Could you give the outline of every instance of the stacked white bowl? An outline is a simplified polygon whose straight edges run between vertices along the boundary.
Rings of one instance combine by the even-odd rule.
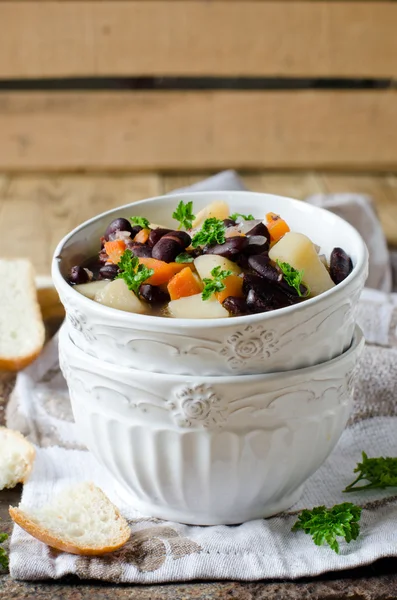
[[[131,504],[144,514],[199,525],[240,523],[247,520],[269,516],[290,507],[299,498],[304,482],[325,460],[337,442],[347,422],[351,405],[355,368],[365,340],[355,322],[355,311],[367,274],[368,253],[361,237],[349,224],[330,212],[287,198],[247,192],[208,192],[171,195],[142,201],[104,213],[75,229],[58,244],[53,263],[53,279],[68,315],[59,340],[61,366],[68,384],[75,418],[86,446],[130,494]],[[231,212],[251,213],[259,217],[270,211],[281,214],[292,230],[307,234],[328,258],[333,247],[342,247],[352,258],[354,269],[343,282],[323,294],[293,306],[269,312],[225,319],[177,319],[128,313],[104,306],[79,294],[66,281],[71,267],[98,253],[100,237],[113,218],[139,215],[166,226],[172,224],[171,216],[180,200],[192,200],[195,212],[219,198],[228,202]]]

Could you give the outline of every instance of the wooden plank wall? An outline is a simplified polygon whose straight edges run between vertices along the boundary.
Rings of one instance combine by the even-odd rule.
[[[397,72],[397,2],[378,1],[318,1],[212,0],[48,1],[35,0],[22,2],[0,1],[0,170],[128,170],[132,171],[221,169],[227,167],[251,169],[335,169],[391,171],[397,167],[397,92],[394,82]],[[167,90],[158,78],[178,77],[174,87],[183,83],[182,89]],[[213,89],[187,89],[186,77],[192,88],[198,87],[197,76]],[[100,77],[105,89],[88,89]],[[109,79],[118,81],[118,89],[107,90]],[[86,90],[77,89],[89,77]],[[346,81],[351,77],[356,81],[350,89]]]
[[[191,169],[254,168],[330,168],[391,170],[397,165],[397,93],[393,90],[318,91],[303,90],[295,92],[275,91],[178,91],[156,92],[144,91],[122,92],[11,92],[0,95],[0,165],[9,170],[79,169],[108,170],[129,169],[138,171]]]
[[[348,191],[372,195],[390,244],[397,244],[397,1],[373,0],[0,0],[0,256],[30,256],[39,274],[49,274],[51,254],[58,240],[70,229],[96,213],[138,199],[169,192],[225,168],[239,169],[247,188],[304,199],[312,193]]]
[[[343,2],[325,1],[316,3],[299,0],[293,2],[240,0],[232,2],[200,0],[130,0],[43,2],[36,0],[19,4],[4,0],[0,6],[0,23],[4,24],[0,41],[0,77],[135,76],[159,75],[180,76],[195,75],[232,76],[339,77],[389,77],[397,75],[396,5],[392,2]]]

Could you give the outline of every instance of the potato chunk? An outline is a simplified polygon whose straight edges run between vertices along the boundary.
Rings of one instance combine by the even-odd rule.
[[[229,317],[228,311],[220,304],[216,298],[212,298],[208,300],[203,300],[200,292],[200,294],[185,297],[169,302],[168,307],[170,315],[175,318],[192,318],[199,319],[222,318]]]
[[[199,211],[197,215],[195,220],[193,221],[192,226],[194,228],[200,227],[206,219],[211,218],[216,218],[222,220],[226,219],[229,215],[229,207],[227,203],[223,201],[215,201],[210,204]]]
[[[87,283],[75,285],[72,287],[81,294],[90,299],[94,299],[96,294],[102,290],[109,284],[110,280],[101,280],[97,281],[92,281]]]
[[[95,300],[104,305],[129,312],[138,313],[143,313],[147,312],[147,308],[144,303],[140,301],[132,291],[128,289],[127,285],[123,279],[116,279],[110,283],[95,295]]]
[[[270,260],[289,263],[293,268],[303,271],[303,283],[309,287],[310,291],[310,296],[316,296],[334,287],[334,284],[326,268],[317,253],[314,245],[310,239],[301,233],[291,232],[285,234],[283,238],[272,247],[269,253]]]
[[[198,257],[194,260],[194,265],[201,279],[208,278],[212,278],[211,271],[215,268],[219,266],[221,267],[221,270],[229,270],[238,275],[242,271],[240,267],[235,263],[224,257],[217,255],[206,254]]]

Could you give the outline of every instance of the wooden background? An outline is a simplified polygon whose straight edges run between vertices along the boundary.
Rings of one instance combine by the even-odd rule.
[[[390,242],[397,243],[397,29],[397,2],[378,1],[286,0],[62,0],[0,1],[0,255],[32,255],[39,273],[47,273],[53,246],[67,230],[91,215],[111,207],[165,191],[224,168],[237,168],[251,188],[303,198],[318,191],[366,191],[374,197]]]

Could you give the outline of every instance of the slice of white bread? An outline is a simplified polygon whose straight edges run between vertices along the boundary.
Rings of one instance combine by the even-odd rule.
[[[118,510],[109,500],[102,491],[92,483],[85,482],[66,489],[60,494],[53,498],[52,502],[40,508],[27,507],[21,504],[18,508],[10,507],[9,512],[12,519],[29,534],[48,545],[59,550],[80,555],[100,555],[117,550],[127,542],[131,533],[127,522],[120,514]]]
[[[7,488],[12,488],[25,481],[30,473],[35,457],[35,450],[33,445],[20,433],[16,431],[8,429],[5,427],[0,427],[0,490]]]
[[[34,271],[30,262],[24,259],[6,260],[1,259],[0,264],[0,369],[11,371],[16,371],[25,367],[37,357],[43,346],[45,338],[45,330],[36,293]]]

